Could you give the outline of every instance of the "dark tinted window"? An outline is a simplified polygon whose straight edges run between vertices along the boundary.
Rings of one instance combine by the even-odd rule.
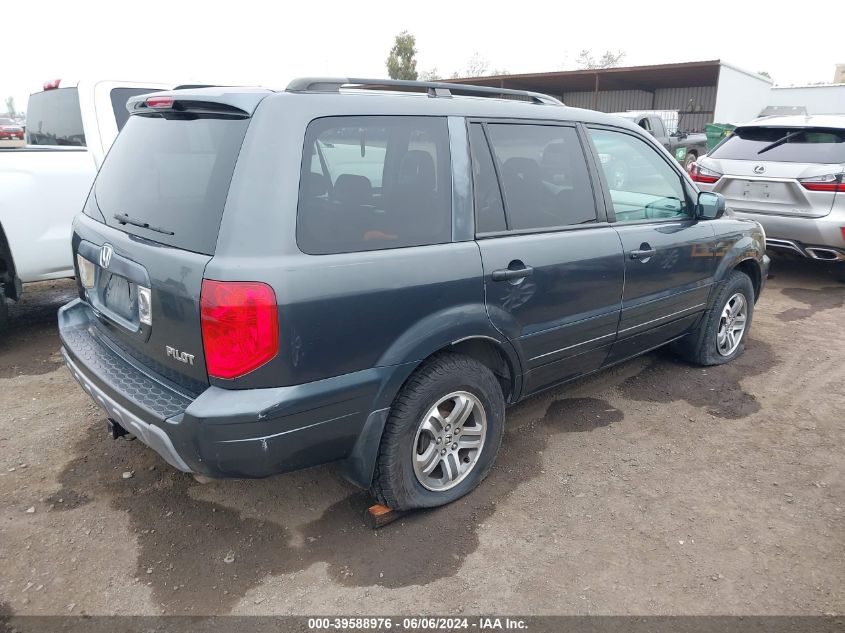
[[[509,228],[513,230],[543,228],[596,222],[596,212],[592,189],[582,149],[575,130],[569,127],[517,124],[488,124],[487,130],[498,165],[504,194]]]
[[[755,127],[737,128],[733,134],[710,153],[713,158],[782,162],[829,163],[845,163],[845,130],[820,128]],[[779,145],[771,146],[778,141]]]
[[[160,90],[160,88],[115,88],[110,91],[110,98],[117,125],[119,132],[127,122],[129,115],[126,105],[129,98],[136,96],[153,92]]]
[[[445,118],[368,116],[364,117],[334,117],[315,120],[309,125],[306,135],[302,167],[297,225],[297,241],[303,251],[310,254],[323,254],[374,250],[442,243],[451,241],[451,181],[447,124]]]
[[[82,146],[86,145],[82,122],[78,93],[76,88],[61,88],[32,94],[29,99],[27,110],[27,143],[35,145],[49,145]]]
[[[688,216],[690,212],[680,174],[667,163],[654,147],[634,135],[602,129],[590,129],[589,133],[597,151],[610,193],[617,221],[635,221],[653,219],[675,219]]]
[[[233,171],[248,123],[247,119],[201,118],[168,118],[134,115],[114,143],[96,179],[93,192],[97,206],[108,224],[145,238],[192,251],[210,254],[214,252],[219,227]],[[115,214],[128,216],[133,220],[167,232],[120,223],[114,218]]]
[[[476,227],[476,233],[482,233],[507,230],[505,216],[499,186],[491,153],[481,124],[471,124],[470,129],[470,143],[472,159]]]

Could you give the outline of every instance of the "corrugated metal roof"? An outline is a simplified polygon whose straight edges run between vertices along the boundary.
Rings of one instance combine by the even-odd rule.
[[[597,80],[599,91],[616,90],[631,90],[635,89],[651,91],[660,88],[668,88],[717,85],[719,69],[722,64],[720,60],[656,65],[534,73],[451,79],[443,81],[451,82],[537,91],[553,95],[560,95],[567,92],[595,91]]]

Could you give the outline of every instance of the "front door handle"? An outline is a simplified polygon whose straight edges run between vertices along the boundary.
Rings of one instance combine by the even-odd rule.
[[[652,248],[649,244],[645,243],[640,245],[639,249],[637,249],[630,251],[629,255],[631,259],[643,261],[645,262],[656,254],[656,249]]]
[[[492,281],[502,281],[519,279],[531,276],[533,273],[533,267],[524,265],[520,268],[509,268],[496,270],[492,272]]]

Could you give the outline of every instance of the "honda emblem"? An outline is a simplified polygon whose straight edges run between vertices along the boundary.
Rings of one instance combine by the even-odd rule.
[[[107,243],[102,246],[99,257],[99,262],[102,268],[106,269],[109,267],[110,263],[113,253],[113,246]]]

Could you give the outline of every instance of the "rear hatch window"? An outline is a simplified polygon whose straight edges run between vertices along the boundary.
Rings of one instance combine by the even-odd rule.
[[[96,179],[93,191],[95,211],[85,210],[90,215],[98,210],[102,217],[93,217],[128,233],[161,243],[198,253],[213,254],[231,178],[249,120],[244,118],[198,116],[185,114],[133,115],[118,136]]]
[[[808,127],[772,127],[755,126],[737,128],[734,133],[710,152],[711,158],[759,161],[832,164],[845,162],[845,130]]]
[[[32,94],[28,100],[26,133],[28,144],[35,145],[86,146],[86,141],[82,121],[77,88],[60,88]]]

